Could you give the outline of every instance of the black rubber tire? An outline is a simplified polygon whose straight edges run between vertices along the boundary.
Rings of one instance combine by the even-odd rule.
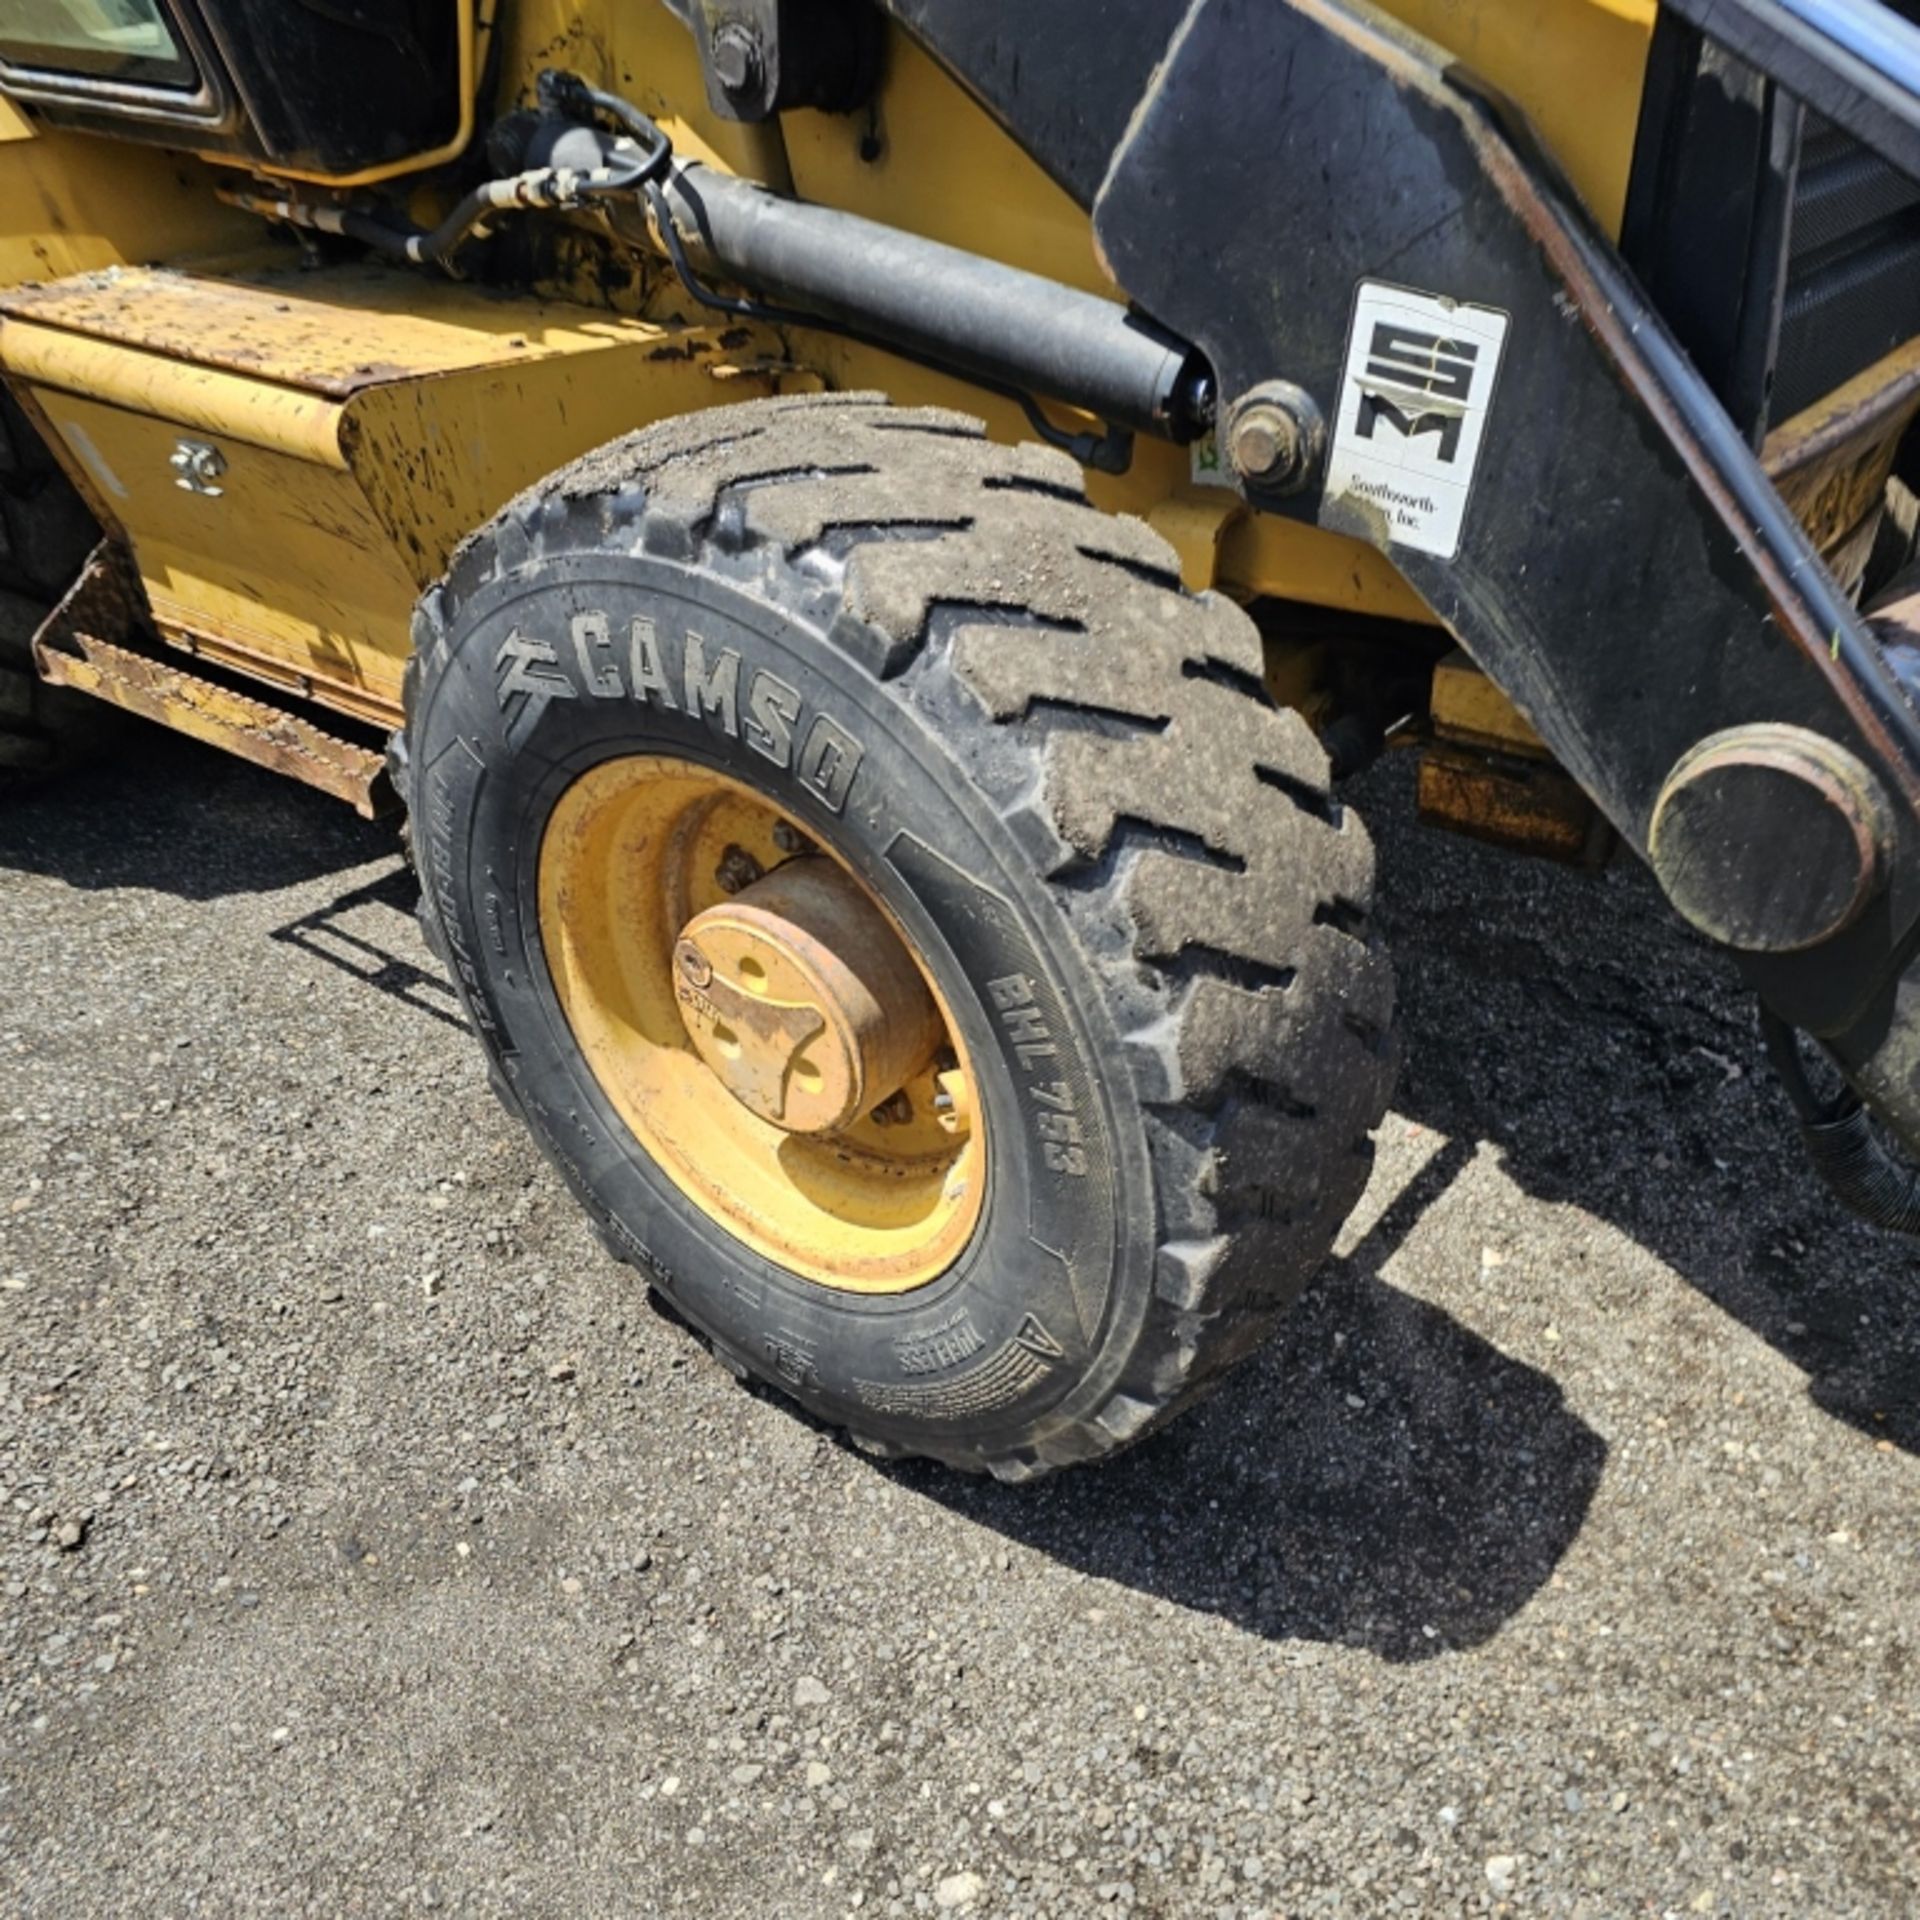
[[[1188,1404],[1258,1341],[1312,1273],[1363,1186],[1395,1067],[1390,966],[1366,935],[1374,860],[1364,828],[1329,792],[1325,759],[1305,722],[1267,697],[1256,630],[1227,599],[1183,590],[1172,552],[1142,524],[1093,510],[1074,464],[1049,450],[996,446],[964,415],[895,409],[870,395],[756,402],[661,424],[589,456],[517,500],[465,547],[420,608],[403,755],[430,923],[493,1064],[495,1083],[591,1210],[609,1246],[644,1272],[733,1367],[765,1376],[867,1446],[1021,1478],[1114,1451]],[[989,1134],[990,1190],[971,1246],[941,1278],[899,1297],[856,1296],[797,1278],[745,1248],[681,1196],[612,1113],[572,1046],[541,956],[533,881],[542,828],[559,793],[598,759],[651,748],[705,761],[750,780],[860,871],[915,939],[961,1024]],[[709,661],[736,654],[738,703],[704,715],[638,700],[611,653],[578,661],[568,621],[581,611],[651,619],[671,677],[691,621]],[[802,703],[785,742],[751,741],[750,688],[773,673]],[[841,752],[826,774],[805,748],[820,724]]]
[[[10,394],[0,388],[0,794],[29,785],[56,772],[97,747],[110,729],[111,711],[89,697],[46,686],[33,671],[30,641],[46,614],[71,586],[99,535],[90,513]]]

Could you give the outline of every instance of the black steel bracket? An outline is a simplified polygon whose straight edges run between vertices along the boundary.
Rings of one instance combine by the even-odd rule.
[[[782,110],[803,107],[846,112],[866,102],[877,79],[883,44],[879,15],[862,0],[852,5],[846,0],[668,0],[686,18],[696,37],[710,106],[723,117],[742,122],[762,122]]]

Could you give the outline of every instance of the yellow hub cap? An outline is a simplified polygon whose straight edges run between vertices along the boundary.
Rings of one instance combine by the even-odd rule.
[[[985,1153],[965,1053],[935,986],[895,921],[845,864],[817,849],[769,802],[730,776],[662,756],[630,756],[593,768],[562,795],[541,842],[539,873],[541,928],[547,963],[573,1037],[601,1089],[652,1158],[702,1211],[768,1257],[825,1285],[869,1293],[905,1291],[937,1277],[967,1244],[983,1200]]]
[[[930,992],[891,924],[845,871],[816,855],[795,859],[689,922],[675,950],[682,1018],[698,1054],[735,1097],[757,1114],[792,1133],[839,1133],[900,1089],[916,1069],[934,1058],[945,1029]]]

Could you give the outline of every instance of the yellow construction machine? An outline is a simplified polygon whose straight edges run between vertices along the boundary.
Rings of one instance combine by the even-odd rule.
[[[863,1445],[1023,1479],[1124,1446],[1193,1399],[1268,1332],[1358,1199],[1396,1065],[1392,973],[1371,928],[1373,853],[1341,783],[1391,745],[1413,754],[1429,820],[1572,861],[1642,857],[1679,913],[1746,971],[1818,1163],[1851,1204],[1893,1228],[1920,1224],[1903,1150],[1920,1141],[1920,770],[1911,428],[1920,392],[1920,28],[1867,0],[0,0],[0,4],[0,778],[17,788],[83,751],[125,751],[113,709],[174,727],[406,824],[429,938],[454,979],[493,1078],[603,1235],[735,1369],[768,1378]]]

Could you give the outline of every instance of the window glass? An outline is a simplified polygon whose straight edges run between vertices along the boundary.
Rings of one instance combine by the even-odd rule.
[[[190,86],[195,80],[193,69],[158,0],[0,0],[0,60],[14,66],[159,85]]]

